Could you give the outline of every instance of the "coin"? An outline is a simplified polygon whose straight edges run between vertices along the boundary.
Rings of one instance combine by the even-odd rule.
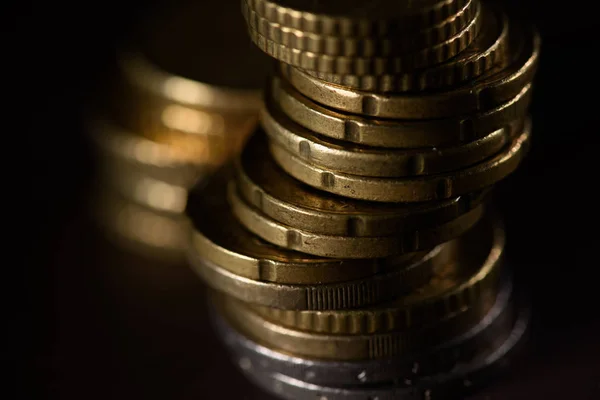
[[[409,55],[382,57],[358,57],[334,56],[297,50],[272,41],[248,26],[248,32],[251,39],[257,47],[270,56],[287,64],[303,69],[337,74],[372,75],[391,73],[401,73],[427,67],[444,62],[457,55],[471,44],[479,33],[483,23],[482,13],[479,9],[476,16],[462,31],[445,41],[421,52]]]
[[[97,187],[91,198],[93,217],[105,231],[108,239],[117,245],[148,257],[155,257],[167,260],[180,260],[184,251],[188,246],[189,232],[190,228],[189,222],[183,214],[165,213],[128,201],[115,191],[102,187]]]
[[[435,325],[440,321],[450,318],[456,314],[469,313],[471,308],[481,303],[493,304],[498,290],[504,254],[505,240],[504,228],[498,219],[492,220],[488,215],[472,229],[459,238],[448,243],[455,255],[449,258],[449,263],[436,268],[430,282],[411,293],[389,303],[372,308],[347,311],[292,311],[261,307],[251,307],[254,311],[274,323],[294,329],[316,333],[339,334],[369,334],[396,331],[407,331]]]
[[[305,309],[310,310],[343,309],[362,307],[387,301],[397,297],[427,282],[430,278],[433,270],[438,264],[447,262],[447,257],[452,254],[442,245],[431,250],[425,257],[419,258],[409,265],[402,268],[395,268],[387,272],[375,274],[367,279],[352,280],[336,283],[308,285],[304,284],[298,285],[283,284],[253,280],[233,273],[209,261],[193,250],[188,252],[190,264],[207,285],[218,291],[245,302],[277,308],[301,310]]]
[[[348,174],[376,177],[400,177],[426,175],[455,171],[470,166],[486,159],[500,152],[511,139],[522,131],[523,120],[518,120],[475,141],[456,146],[400,150],[368,147],[328,138],[314,133],[291,120],[272,101],[267,100],[266,105],[261,111],[261,120],[264,130],[272,141],[286,150],[286,154],[292,155],[320,168]]]
[[[181,149],[150,140],[134,133],[120,128],[107,119],[96,115],[89,115],[86,119],[87,130],[95,146],[101,164],[107,166],[118,174],[118,170],[134,168],[148,177],[178,186],[191,187],[200,176],[208,173],[213,167],[202,163],[207,157],[193,157],[194,151],[189,149]],[[195,155],[199,156],[203,150],[199,149]]]
[[[414,53],[422,50],[431,52],[435,46],[447,40],[461,32],[477,14],[479,5],[478,1],[467,0],[464,6],[454,14],[438,24],[415,32],[409,36],[403,35],[382,38],[374,37],[344,37],[332,35],[321,35],[292,28],[272,22],[253,11],[244,0],[242,4],[242,12],[249,27],[268,39],[292,49],[334,56],[365,57],[398,55],[405,53]]]
[[[295,122],[316,133],[336,139],[369,146],[391,148],[413,148],[450,146],[479,139],[525,116],[531,101],[532,83],[526,85],[515,97],[495,108],[474,114],[460,115],[444,119],[422,120],[396,120],[376,119],[338,112],[322,106],[300,94],[290,85],[281,80],[273,79],[271,99],[280,106],[283,112]]]
[[[324,169],[308,163],[288,152],[280,146],[271,141],[270,149],[274,159],[286,172],[295,178],[311,186],[331,193],[356,199],[385,202],[417,202],[450,198],[489,187],[510,174],[517,168],[529,148],[531,128],[531,123],[528,119],[521,134],[516,137],[501,153],[489,159],[467,168],[451,173],[405,178],[388,178],[366,177],[341,173]]]
[[[350,237],[321,235],[287,226],[272,220],[248,204],[240,197],[235,184],[231,181],[228,196],[234,214],[244,227],[261,238],[269,242],[282,247],[324,257],[357,258],[365,258],[386,257],[418,251],[430,248],[458,236],[473,226],[479,219],[483,211],[483,206],[481,205],[463,214],[452,220],[440,225],[413,231],[401,232],[393,236],[377,237]]]
[[[362,259],[354,260],[323,258],[288,250],[270,244],[253,235],[242,227],[233,216],[226,200],[226,191],[228,174],[226,170],[219,172],[199,189],[192,191],[190,195],[190,204],[194,205],[188,211],[194,225],[190,249],[204,259],[234,274],[257,281],[285,284],[321,284],[355,280],[363,278],[367,279],[375,274],[407,266],[425,256],[427,252],[422,252],[384,259]]]
[[[291,400],[309,400],[317,398],[326,398],[332,400],[394,399],[401,400],[429,399],[434,400],[462,398],[506,370],[514,362],[527,339],[530,326],[531,312],[528,306],[519,311],[515,324],[498,324],[497,329],[492,331],[499,336],[500,343],[485,346],[472,360],[460,363],[447,372],[434,375],[413,384],[413,380],[405,379],[392,380],[380,385],[334,385],[330,382],[315,384],[283,374],[278,371],[268,371],[262,368],[242,368],[242,372],[253,382],[266,391]],[[305,360],[306,363],[328,365],[331,374],[342,366],[368,364],[368,362],[351,362]],[[286,354],[272,351],[255,342],[256,347],[267,350],[271,354],[276,354],[282,358],[290,357]],[[239,365],[253,365],[254,357]]]
[[[346,335],[318,334],[287,328],[269,321],[256,314],[247,304],[225,296],[215,300],[219,302],[220,310],[228,321],[245,335],[272,349],[304,358],[322,360],[351,361],[386,359],[393,357],[419,358],[419,354],[425,354],[436,351],[436,347],[440,347],[447,351],[466,353],[473,353],[492,342],[504,339],[509,335],[513,324],[514,311],[512,302],[509,294],[495,303],[486,316],[474,326],[455,338],[444,336],[444,332],[435,328],[412,332],[395,332],[366,335]],[[454,342],[450,348],[446,348],[448,341]]]
[[[318,103],[345,112],[383,118],[414,119],[442,118],[492,109],[518,95],[525,85],[531,82],[535,73],[539,56],[539,36],[532,31],[523,32],[513,27],[512,34],[513,47],[517,50],[513,59],[506,63],[498,64],[481,77],[465,85],[444,91],[433,92],[416,95],[412,94],[381,94],[354,90],[332,85],[294,68],[282,67],[282,73],[299,92]]]
[[[477,78],[494,68],[502,68],[506,65],[503,61],[507,58],[507,36],[509,28],[507,18],[502,12],[492,7],[485,9],[486,13],[484,17],[486,19],[483,30],[466,49],[453,58],[444,63],[408,73],[394,74],[366,75],[337,74],[303,70],[304,73],[329,83],[354,89],[376,92],[420,92],[444,89],[464,83]],[[294,68],[289,66],[280,66],[289,69]],[[427,96],[424,92],[417,94]]]
[[[270,155],[264,134],[254,134],[249,140],[236,163],[236,180],[239,193],[245,201],[273,220],[292,227],[325,235],[340,236],[389,236],[401,232],[435,226],[451,220],[482,203],[487,196],[487,191],[474,193],[446,200],[419,204],[398,204],[374,203],[337,196],[313,188],[300,182],[287,174],[275,163]]]
[[[307,2],[300,0],[286,0],[282,1],[262,0],[246,0],[249,7],[258,14],[272,22],[307,32],[326,35],[358,37],[387,37],[436,24],[455,14],[464,4],[466,0],[427,0],[416,2],[408,1],[378,0],[367,3],[359,0],[346,1],[338,0],[323,2]]]
[[[239,3],[228,1],[214,3],[210,10],[216,17],[199,18],[207,13],[205,4],[192,2],[164,7],[136,26],[132,35],[121,50],[123,72],[129,81],[146,90],[170,101],[198,108],[248,112],[256,111],[260,104],[260,90],[269,71],[269,60],[248,42],[245,32],[245,25],[239,11]],[[233,20],[225,24],[221,15]]]
[[[120,125],[129,130],[150,138],[180,135],[190,141],[208,138],[214,141],[224,138],[233,139],[246,136],[257,124],[257,109],[232,111],[226,109],[214,110],[174,101],[155,92],[145,89],[142,83],[152,78],[148,67],[131,56],[123,55],[121,60],[122,68],[130,73],[132,77],[117,74],[110,88],[110,94],[102,106]],[[143,82],[136,83],[135,79]]]
[[[472,354],[473,348],[455,346],[460,340],[455,339],[429,353],[414,359],[398,357],[383,359],[359,361],[329,361],[303,358],[271,349],[241,334],[212,307],[211,312],[211,321],[235,359],[240,361],[239,366],[246,366],[269,373],[279,373],[306,383],[338,387],[349,386],[356,388],[362,386],[387,385],[394,382],[410,386],[420,381],[432,384],[431,376],[447,373],[458,368],[467,363],[484,358],[491,352],[499,352],[506,342],[490,339],[484,349],[478,349],[475,359]],[[510,280],[505,280],[493,307],[502,307],[513,292]],[[510,342],[515,332],[515,328],[528,321],[529,314],[528,306],[519,311],[517,320],[509,337]],[[475,328],[466,335],[462,335],[462,339],[468,341],[467,337],[475,335],[485,330]]]

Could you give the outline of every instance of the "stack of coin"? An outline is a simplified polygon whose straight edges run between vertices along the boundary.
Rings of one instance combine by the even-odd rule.
[[[252,45],[245,32],[237,0],[219,1],[208,8],[196,2],[179,1],[156,10],[141,21],[118,53],[116,72],[89,117],[90,133],[98,153],[100,184],[93,197],[95,215],[111,239],[121,245],[154,257],[183,259],[189,236],[189,222],[184,213],[187,201],[187,191],[196,181],[205,178],[239,151],[247,136],[257,125],[262,90],[271,61]]]
[[[531,127],[528,110],[541,41],[532,29],[512,22],[496,4],[479,0],[361,1],[242,0],[242,10],[252,42],[281,63],[267,86],[260,127],[248,141],[236,163],[193,192],[188,211],[195,226],[189,258],[197,272],[215,291],[213,298],[214,324],[243,372],[255,383],[281,397],[293,399],[436,399],[463,395],[506,366],[524,341],[530,314],[504,262],[505,235],[501,221],[488,204],[492,187],[516,169],[529,147]],[[203,216],[211,209],[212,221]]]

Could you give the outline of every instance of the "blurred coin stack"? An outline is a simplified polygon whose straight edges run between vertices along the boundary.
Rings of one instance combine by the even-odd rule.
[[[262,90],[268,71],[269,59],[254,47],[247,37],[237,0],[216,2],[209,9],[198,2],[178,1],[154,11],[137,26],[118,54],[117,68],[89,116],[89,130],[98,153],[100,184],[93,195],[93,208],[96,219],[115,243],[150,256],[168,260],[183,260],[189,237],[189,222],[185,214],[188,189],[197,181],[205,178],[239,151],[244,141],[257,125]]]
[[[527,114],[541,41],[531,28],[511,22],[497,4],[475,0],[361,1],[242,0],[242,10],[252,42],[281,63],[267,86],[260,127],[248,141],[232,170],[226,169],[193,191],[188,210],[195,226],[189,258],[198,273],[213,289],[213,323],[242,371],[254,382],[280,397],[292,399],[426,399],[453,398],[475,388],[507,366],[526,337],[530,311],[517,290],[505,262],[504,226],[488,205],[492,186],[517,169],[529,146],[531,125]]]

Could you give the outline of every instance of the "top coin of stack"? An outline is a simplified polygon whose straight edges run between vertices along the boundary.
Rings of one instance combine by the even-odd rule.
[[[360,1],[242,0],[242,10],[252,42],[281,63],[266,88],[260,127],[247,142],[232,171],[226,170],[195,193],[189,208],[195,227],[189,260],[208,284],[222,293],[214,295],[216,327],[251,380],[286,398],[443,398],[465,382],[474,387],[490,371],[503,364],[522,341],[528,322],[528,310],[517,294],[504,263],[504,233],[501,221],[485,208],[492,186],[517,169],[530,144],[531,126],[528,111],[541,40],[531,28],[512,23],[496,3],[474,0],[392,0]],[[213,210],[222,224],[200,219],[200,210]]]
[[[204,6],[195,2],[180,2],[157,10],[139,24],[118,54],[117,70],[90,116],[89,124],[93,140],[99,152],[100,176],[104,186],[96,190],[95,201],[100,221],[121,244],[128,244],[141,251],[158,250],[148,254],[179,257],[186,248],[189,229],[184,212],[187,200],[187,190],[198,180],[203,179],[238,152],[248,135],[256,126],[261,98],[261,89],[268,70],[268,59],[250,43],[244,31],[237,0],[216,2],[208,14]],[[237,24],[229,24],[232,15],[240,20]]]

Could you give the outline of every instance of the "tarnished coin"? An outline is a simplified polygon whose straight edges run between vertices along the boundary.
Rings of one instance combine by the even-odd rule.
[[[134,30],[134,34],[122,49],[121,66],[127,79],[140,88],[176,103],[202,109],[221,109],[239,112],[256,111],[260,104],[260,89],[269,70],[269,60],[248,42],[244,23],[239,11],[239,3],[232,1],[215,2],[210,12],[220,15],[226,15],[238,21],[224,24],[222,18],[201,17],[207,13],[204,3],[192,2],[166,6],[146,19]]]
[[[267,319],[277,324],[308,332],[334,334],[369,334],[396,331],[407,331],[435,325],[460,313],[468,313],[470,309],[481,303],[493,304],[498,290],[505,244],[505,236],[503,227],[499,220],[492,221],[488,215],[475,227],[459,238],[447,244],[455,253],[450,262],[436,269],[430,282],[415,291],[388,304],[378,306],[374,308],[345,311],[287,311],[264,307],[252,307],[253,310]]]
[[[436,24],[457,13],[467,0],[427,0],[416,2],[412,1],[378,0],[367,2],[359,0],[330,0],[326,2],[308,2],[300,0],[246,0],[249,7],[259,15],[272,22],[295,29],[318,34],[351,37],[387,37],[405,33],[408,30],[423,29]]]
[[[471,44],[478,35],[483,24],[482,10],[480,5],[476,15],[462,31],[443,42],[432,47],[412,54],[390,56],[386,57],[361,57],[333,56],[294,49],[272,41],[248,26],[248,32],[251,39],[256,46],[268,55],[285,63],[303,69],[335,74],[374,75],[392,73],[403,73],[445,62],[457,55]]]
[[[424,250],[445,242],[460,235],[472,227],[481,217],[483,210],[482,205],[461,215],[454,219],[440,225],[411,231],[401,232],[393,236],[377,237],[351,237],[323,235],[297,229],[280,223],[269,218],[247,203],[240,197],[235,184],[231,181],[229,189],[229,200],[234,214],[245,228],[267,241],[276,245],[290,249],[325,257],[356,258],[363,258],[386,257]]]
[[[540,42],[538,34],[530,30],[526,34],[516,28],[512,29],[514,55],[507,63],[498,65],[473,82],[442,92],[433,92],[414,94],[383,94],[359,91],[330,84],[299,70],[285,66],[281,68],[282,72],[293,86],[302,94],[320,104],[345,112],[383,118],[416,119],[442,118],[490,110],[518,95],[522,88],[532,82],[537,66]]]
[[[420,30],[416,30],[409,35],[397,35],[385,37],[354,37],[331,35],[321,35],[289,27],[269,20],[258,14],[243,0],[242,5],[242,12],[249,27],[268,39],[292,49],[334,56],[365,57],[396,55],[406,53],[414,53],[418,50],[432,51],[435,46],[460,33],[477,14],[479,4],[478,0],[467,0],[462,8],[446,19],[435,25]]]
[[[500,152],[511,139],[522,131],[523,121],[519,120],[497,130],[475,141],[456,146],[413,149],[390,149],[369,147],[341,141],[316,134],[296,123],[284,114],[269,98],[260,114],[263,128],[271,140],[286,150],[290,154],[318,167],[348,174],[377,177],[403,177],[435,174],[459,170],[480,162]]]
[[[469,46],[455,57],[443,63],[421,70],[400,74],[362,75],[343,74],[344,75],[304,70],[306,74],[330,83],[348,88],[374,92],[388,93],[393,92],[418,92],[445,89],[451,86],[456,86],[477,78],[494,68],[504,68],[507,57],[507,36],[509,28],[507,16],[498,10],[486,8],[485,23],[482,31]],[[289,69],[294,67],[284,66]]]
[[[388,236],[407,231],[440,225],[457,217],[480,204],[486,197],[487,191],[474,193],[442,201],[417,204],[399,204],[373,203],[336,196],[313,188],[293,178],[282,170],[273,160],[269,153],[265,135],[258,133],[250,138],[236,164],[236,179],[239,192],[245,201],[273,220],[298,229],[325,235],[340,236]]]
[[[271,153],[276,161],[284,170],[295,178],[313,187],[332,193],[356,199],[385,202],[416,202],[445,199],[484,189],[494,184],[512,173],[518,166],[526,154],[530,144],[531,122],[527,120],[523,132],[514,139],[500,154],[473,166],[451,173],[405,178],[386,178],[366,177],[341,173],[317,167],[302,160],[292,155],[280,146],[272,142],[270,144]]]
[[[323,258],[288,250],[269,244],[244,229],[233,216],[226,199],[226,188],[229,175],[225,170],[212,177],[207,185],[191,192],[189,201],[191,206],[188,211],[193,220],[194,230],[191,243],[192,249],[200,257],[232,273],[255,281],[270,282],[282,284],[321,284],[371,278],[375,274],[401,268],[410,264],[425,256],[426,252],[415,253],[383,259],[362,259],[354,260]]]
[[[421,120],[394,120],[376,119],[341,113],[322,106],[302,95],[291,86],[283,81],[274,79],[272,87],[273,101],[279,105],[284,113],[295,122],[316,133],[336,139],[369,146],[391,148],[413,148],[449,146],[473,141],[488,135],[492,132],[508,125],[512,122],[524,118],[531,102],[532,84],[527,84],[515,97],[493,109],[473,114],[459,115],[443,119]]]

